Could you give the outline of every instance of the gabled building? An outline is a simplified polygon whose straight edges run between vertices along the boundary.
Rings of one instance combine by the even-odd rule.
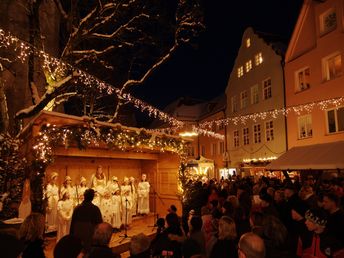
[[[286,54],[285,61],[286,106],[296,106],[344,96],[344,76],[343,61],[344,45],[344,19],[343,15],[344,9],[344,4],[342,0],[333,0],[323,1],[305,0],[292,35]],[[303,112],[299,114],[292,112],[288,115],[287,121],[288,127],[288,144],[289,148],[301,146],[332,142],[344,140],[344,106],[337,108],[330,103],[327,107],[321,108],[317,106],[310,112]]]
[[[197,162],[204,160],[213,160],[213,170],[208,172],[208,176],[219,178],[221,169],[226,168],[226,158],[225,127],[221,125],[214,125],[210,131],[199,129],[199,125],[207,121],[219,120],[225,118],[226,102],[226,98],[224,94],[207,101],[203,101],[196,99],[186,97],[182,97],[171,103],[164,109],[164,112],[168,113],[180,121],[184,122],[184,128],[181,128],[178,132],[183,137],[191,141],[191,144],[188,153],[188,160],[197,160]],[[167,126],[158,121],[154,121],[151,126],[151,128],[163,128]],[[217,137],[214,137],[214,133]]]
[[[285,45],[282,43],[286,40],[278,36],[255,31],[251,28],[247,28],[244,33],[242,39],[242,43],[238,52],[226,89],[227,103],[226,115],[230,118],[238,118],[238,124],[229,123],[227,131],[227,137],[229,156],[231,166],[238,168],[247,175],[249,174],[253,175],[259,172],[263,172],[265,166],[271,159],[275,159],[286,151],[286,136],[285,117],[281,116],[273,117],[257,117],[255,120],[251,119],[243,120],[242,116],[283,108],[285,104],[284,95],[283,60]]]

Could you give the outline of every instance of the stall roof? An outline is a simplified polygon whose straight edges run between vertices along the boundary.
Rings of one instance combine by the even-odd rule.
[[[344,169],[344,141],[339,141],[330,143],[319,144],[297,147],[292,148],[275,160],[266,166],[266,169],[271,170],[293,170],[324,169]]]

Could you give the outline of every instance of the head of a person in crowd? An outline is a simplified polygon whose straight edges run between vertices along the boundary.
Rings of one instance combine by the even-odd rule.
[[[331,180],[326,178],[324,179],[322,179],[321,182],[321,188],[324,190],[330,190],[331,188]]]
[[[233,216],[234,214],[235,209],[234,208],[232,203],[228,201],[225,201],[222,206],[221,209],[222,214],[224,214],[228,216]]]
[[[274,188],[270,186],[270,187],[267,188],[267,194],[268,194],[273,198],[274,198],[275,190]]]
[[[218,228],[218,239],[223,240],[233,240],[237,238],[236,226],[234,220],[231,218],[227,216],[224,216],[220,218]]]
[[[300,221],[304,219],[305,214],[308,209],[308,208],[305,202],[304,202],[300,199],[296,199],[292,204],[291,211],[291,215],[292,219],[296,221]]]
[[[313,195],[314,191],[313,193],[313,187],[311,185],[305,184],[307,185],[302,186],[299,192],[299,196],[302,200],[306,200],[308,198],[312,195]]]
[[[82,243],[80,239],[72,235],[66,235],[60,239],[55,246],[53,253],[54,254],[54,258],[77,258],[78,256],[82,251]]]
[[[95,191],[93,189],[89,188],[90,189],[86,189],[84,193],[84,201],[87,202],[91,202],[93,200],[95,193]]]
[[[305,214],[305,219],[306,219],[305,223],[308,230],[314,232],[318,234],[320,234],[324,231],[326,226],[327,220],[326,212],[322,209],[318,208],[319,209],[309,209]]]
[[[264,258],[265,256],[265,245],[263,239],[253,233],[249,232],[244,234],[240,237],[240,239],[238,245],[238,257],[241,258]]]
[[[239,207],[239,201],[237,197],[238,196],[233,195],[229,195],[227,198],[227,202],[228,201],[233,204],[234,209]]]
[[[315,180],[313,176],[314,175],[308,175],[305,182],[307,185],[312,186],[315,184]]]
[[[259,195],[260,200],[261,200],[260,205],[263,209],[264,208],[271,206],[273,203],[273,197],[267,193],[263,193]]]
[[[109,223],[103,222],[96,225],[94,233],[92,239],[92,245],[99,246],[108,246],[108,245],[110,242],[112,235],[112,227]]]
[[[285,201],[284,191],[282,190],[278,190],[275,192],[274,199],[275,203],[277,203],[277,204],[282,202]]]
[[[177,213],[177,209],[175,205],[171,205],[168,210],[168,212],[173,213]]]
[[[263,226],[264,230],[264,238],[270,240],[270,245],[275,247],[278,248],[284,245],[286,241],[288,233],[287,229],[281,221],[280,219],[272,215],[267,215],[269,216],[264,216]]]
[[[264,214],[262,212],[258,211],[255,211],[251,212],[249,220],[251,228],[258,227],[262,227],[264,223]]]
[[[137,256],[147,251],[147,252],[149,251],[150,243],[151,242],[149,238],[149,237],[142,233],[141,233],[137,235],[136,235],[131,238],[129,249],[131,257],[132,256]]]
[[[201,218],[202,217],[197,216],[193,216],[189,222],[189,228],[190,232],[197,232],[201,230],[202,228],[203,222]]]
[[[290,182],[288,182],[284,187],[284,195],[287,200],[291,198],[296,192],[296,190],[294,184]]]
[[[201,209],[201,216],[211,215],[211,212],[208,206],[203,206]]]
[[[168,213],[166,216],[165,220],[167,225],[167,227],[176,227],[180,226],[179,219],[176,213]]]
[[[21,225],[19,231],[19,239],[25,242],[33,242],[39,239],[43,239],[43,237],[45,226],[44,220],[45,220],[44,216],[40,213],[36,212],[32,212],[31,214],[27,216]]]
[[[323,206],[322,207],[331,214],[332,213],[338,210],[340,206],[340,199],[338,195],[334,192],[333,191],[331,192],[327,192],[323,194],[323,196],[322,200]]]

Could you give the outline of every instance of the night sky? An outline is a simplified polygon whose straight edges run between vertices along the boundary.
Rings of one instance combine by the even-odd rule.
[[[199,40],[199,46],[196,50],[189,47],[180,48],[173,58],[158,71],[154,75],[145,85],[140,87],[133,91],[133,95],[161,109],[179,97],[186,96],[206,100],[210,99],[224,93],[231,70],[241,43],[242,34],[247,27],[250,26],[259,31],[273,33],[285,37],[287,43],[290,38],[300,10],[303,0],[242,0],[238,1],[232,0],[205,0],[205,20],[206,30]]]

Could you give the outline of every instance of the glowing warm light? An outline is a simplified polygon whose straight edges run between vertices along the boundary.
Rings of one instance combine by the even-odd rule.
[[[192,132],[183,132],[179,133],[179,136],[184,137],[193,137],[198,136],[198,133],[194,131],[190,131]]]
[[[262,162],[271,161],[277,159],[277,157],[275,156],[270,156],[272,157],[257,158],[247,159],[243,159],[244,164],[245,163],[256,162]]]

